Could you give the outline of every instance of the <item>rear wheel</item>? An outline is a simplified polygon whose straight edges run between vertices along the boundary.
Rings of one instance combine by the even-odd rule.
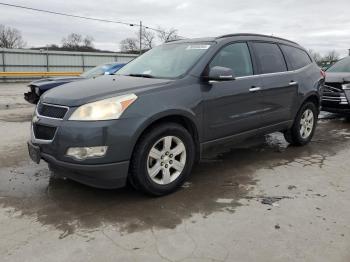
[[[156,126],[140,138],[140,140],[136,146],[133,156],[131,166],[130,179],[133,183],[135,188],[139,189],[146,193],[158,196],[170,193],[177,189],[185,180],[191,172],[195,157],[195,148],[193,139],[189,132],[183,127],[175,123],[165,123]]]
[[[298,146],[302,146],[308,144],[311,140],[314,134],[315,128],[317,123],[318,115],[318,110],[315,104],[311,102],[306,102],[301,108],[298,113],[295,119],[293,126],[288,130],[284,134],[285,138],[290,144]]]

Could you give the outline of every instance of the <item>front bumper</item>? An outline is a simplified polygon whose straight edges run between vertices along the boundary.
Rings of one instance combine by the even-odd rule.
[[[65,177],[83,184],[94,187],[98,188],[109,189],[124,187],[126,183],[129,166],[129,161],[125,161],[116,163],[106,164],[92,164],[88,165],[84,164],[76,164],[60,161],[49,155],[41,152],[41,158],[47,162],[51,167],[53,172],[57,172],[59,176]]]
[[[24,99],[28,102],[33,104],[37,104],[40,98],[35,92],[29,91],[31,92],[24,93]]]
[[[35,86],[28,86],[30,87],[30,91],[26,93],[24,93],[24,99],[28,102],[33,104],[37,104],[40,98],[40,94],[39,96],[35,91]]]
[[[328,107],[322,106],[322,111],[324,111],[332,113],[346,115],[350,115],[350,107],[343,108],[337,107]]]
[[[131,155],[132,151],[137,139],[137,130],[142,119],[136,118],[105,121],[95,121],[91,122],[59,120],[35,115],[33,118],[32,129],[32,133],[30,143],[40,148],[40,158],[47,162],[55,170],[59,170],[58,175],[69,178],[87,185],[102,188],[116,188],[124,186],[126,183]],[[95,146],[108,146],[108,149],[104,157],[78,160],[65,155],[69,147],[92,147]],[[52,139],[37,139],[35,129],[38,125],[50,128],[54,130],[54,134]],[[67,119],[70,113],[68,112]]]

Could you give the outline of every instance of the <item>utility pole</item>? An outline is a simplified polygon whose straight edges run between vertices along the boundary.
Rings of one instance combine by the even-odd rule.
[[[139,36],[139,41],[140,45],[139,50],[140,48],[139,52],[141,56],[142,52],[142,21],[140,21],[140,25]]]
[[[46,67],[48,73],[49,71],[49,46],[47,43],[46,48]]]

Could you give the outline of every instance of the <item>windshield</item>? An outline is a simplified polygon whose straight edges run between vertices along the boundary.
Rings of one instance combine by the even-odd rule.
[[[111,68],[112,64],[105,64],[93,68],[81,74],[81,76],[87,78],[91,78],[93,77],[102,75]]]
[[[208,42],[202,43],[194,42],[192,43],[175,43],[162,45],[154,48],[129,63],[116,73],[120,75],[128,75],[142,77],[167,78],[176,78],[185,74],[199,59],[209,48],[213,44]]]
[[[350,57],[346,58],[345,58],[337,62],[333,65],[327,69],[327,72],[350,72]]]

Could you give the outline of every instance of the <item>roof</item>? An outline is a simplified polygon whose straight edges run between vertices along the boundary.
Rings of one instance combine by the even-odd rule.
[[[297,43],[290,40],[274,36],[270,35],[257,34],[249,33],[238,33],[236,34],[228,34],[216,37],[216,39],[226,38],[231,37],[248,36],[255,37],[261,37],[270,38],[278,40],[281,40],[295,44],[299,45]]]
[[[276,40],[287,42],[299,46],[299,44],[290,40],[278,37],[268,35],[249,33],[239,33],[235,34],[229,34],[223,35],[216,37],[193,38],[191,39],[183,39],[173,40],[166,43],[181,42],[209,42],[222,39],[234,37],[252,37],[267,38],[271,39]]]

